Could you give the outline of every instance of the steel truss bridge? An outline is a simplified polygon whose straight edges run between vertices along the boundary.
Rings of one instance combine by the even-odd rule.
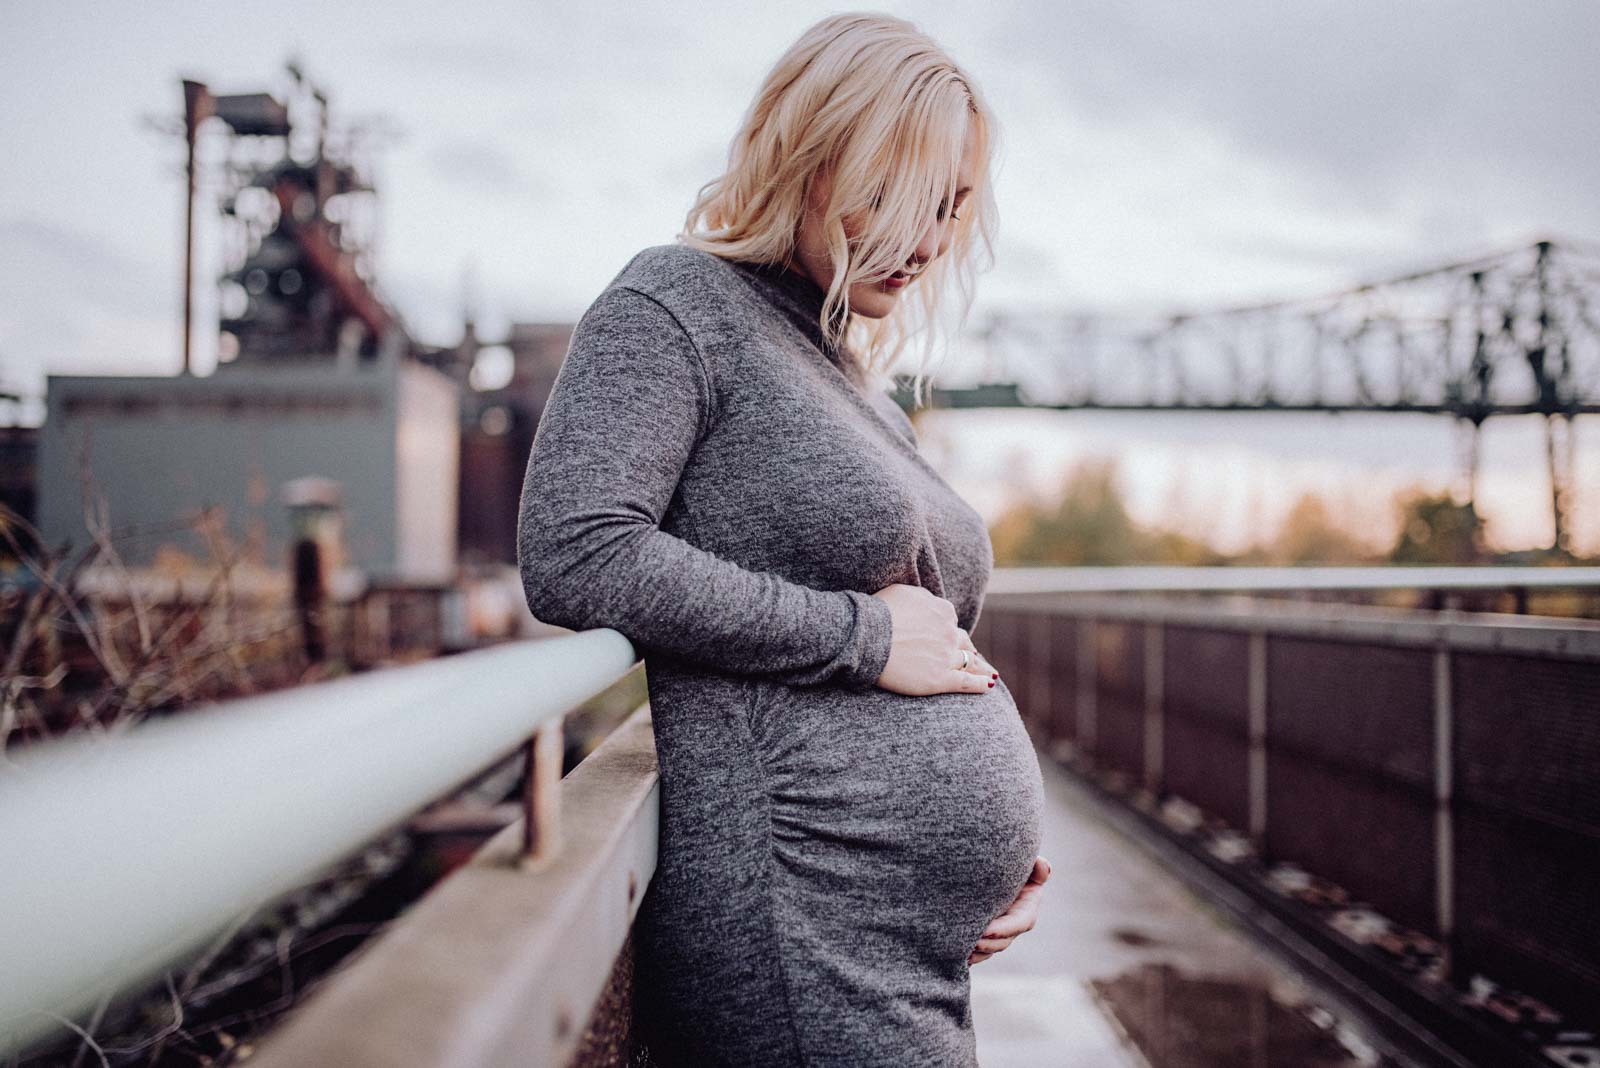
[[[1600,413],[1600,247],[1543,239],[1530,245],[1310,298],[1153,316],[993,314],[975,332],[985,353],[980,378],[965,384],[950,382],[931,391],[933,407],[1014,407],[1142,411],[1426,413],[1453,416],[1462,429],[1459,459],[1466,502],[1476,497],[1480,426],[1493,415],[1543,415],[1557,552],[1568,552],[1573,499],[1575,415]]]

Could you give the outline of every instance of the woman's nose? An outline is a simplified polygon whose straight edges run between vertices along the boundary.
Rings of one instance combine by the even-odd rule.
[[[944,249],[944,243],[941,239],[943,227],[936,222],[929,225],[922,234],[914,251],[914,255],[918,263],[926,264],[939,255]]]
[[[914,259],[918,264],[925,265],[944,253],[948,248],[951,241],[951,227],[948,219],[936,219],[931,221],[921,236],[914,252]]]

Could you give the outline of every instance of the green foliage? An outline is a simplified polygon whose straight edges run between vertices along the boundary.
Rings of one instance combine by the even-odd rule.
[[[1388,556],[1371,545],[1372,533],[1353,530],[1319,493],[1303,493],[1272,537],[1239,553],[1225,554],[1204,541],[1172,529],[1144,527],[1133,519],[1124,503],[1115,459],[1098,458],[1081,462],[1071,469],[1054,501],[1026,500],[1007,511],[990,529],[997,566],[1110,566],[1140,564],[1194,566],[1237,565],[1275,566],[1404,563],[1490,563],[1482,541],[1482,522],[1469,506],[1456,506],[1447,495],[1433,496],[1419,490],[1395,502],[1401,516],[1401,535]]]
[[[1276,533],[1242,551],[1228,554],[1177,530],[1143,527],[1130,516],[1119,487],[1115,460],[1097,459],[1078,464],[1066,476],[1055,500],[1025,499],[1004,513],[990,530],[997,566],[1096,566],[1141,565],[1195,566],[1396,565],[1485,565],[1572,566],[1600,563],[1600,559],[1543,549],[1496,553],[1485,546],[1484,522],[1471,505],[1456,503],[1451,495],[1414,486],[1397,494],[1391,502],[1398,530],[1389,549],[1377,547],[1391,531],[1360,528],[1317,493],[1304,493],[1292,506]],[[1537,614],[1594,618],[1593,594],[1554,590],[1538,592],[1534,609]],[[1480,610],[1511,611],[1518,610],[1498,593],[1479,599]],[[1409,606],[1415,598],[1404,590],[1396,605]]]
[[[1305,493],[1292,506],[1276,536],[1265,549],[1263,562],[1270,566],[1317,565],[1351,565],[1377,563],[1376,554],[1366,547],[1355,534],[1340,524],[1321,497],[1313,493]]]
[[[1227,562],[1205,543],[1176,532],[1147,530],[1135,522],[1128,513],[1119,487],[1115,460],[1096,459],[1075,466],[1069,474],[1059,498],[1054,504],[1028,500],[1010,509],[990,530],[998,566],[1057,565],[1091,565],[1104,566],[1152,563],[1205,565]]]
[[[1493,557],[1484,544],[1483,522],[1471,503],[1457,504],[1449,493],[1436,494],[1416,490],[1397,498],[1396,505],[1399,517],[1399,531],[1387,561],[1396,564],[1428,565],[1461,565],[1490,563]]]

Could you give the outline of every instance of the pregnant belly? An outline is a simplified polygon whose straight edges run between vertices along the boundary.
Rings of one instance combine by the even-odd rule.
[[[1004,680],[982,694],[953,693],[914,697],[878,690],[856,693],[829,687],[794,687],[758,679],[749,683],[750,726],[767,785],[777,862],[801,905],[796,921],[818,938],[877,938],[881,954],[915,956],[921,964],[960,969],[983,927],[1010,903],[1027,878],[1039,845],[1042,788],[1037,758]]]

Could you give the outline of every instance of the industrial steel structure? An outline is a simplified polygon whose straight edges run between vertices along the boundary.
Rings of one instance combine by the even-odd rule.
[[[358,156],[362,127],[331,127],[328,97],[292,62],[287,65],[291,91],[284,100],[265,92],[217,95],[202,83],[185,79],[185,133],[189,155],[188,230],[185,278],[185,372],[193,369],[187,350],[199,131],[206,118],[220,118],[227,135],[219,141],[224,161],[216,176],[218,188],[206,190],[219,201],[225,265],[222,277],[219,362],[318,359],[331,354],[346,362],[376,360],[379,347],[395,332],[405,335],[398,316],[378,295],[374,286],[377,197]]]
[[[1491,416],[1536,415],[1544,417],[1556,550],[1567,553],[1573,501],[1573,421],[1578,414],[1600,414],[1600,250],[1573,242],[1542,240],[1525,246],[1313,297],[1158,316],[995,314],[977,331],[985,350],[978,381],[933,390],[935,406],[1226,412],[1361,412],[1438,414],[1454,417],[1462,428],[1462,495],[1468,503],[1476,497],[1479,430]]]

